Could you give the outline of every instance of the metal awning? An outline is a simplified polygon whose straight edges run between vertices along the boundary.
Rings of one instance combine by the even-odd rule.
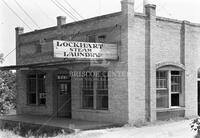
[[[4,66],[0,67],[0,70],[16,70],[24,68],[30,69],[29,68],[31,69],[36,68],[38,68],[50,67],[59,66],[71,64],[84,63],[90,63],[90,61],[81,61],[71,60],[65,61],[67,60],[61,60],[63,61],[58,61],[48,62],[38,63],[28,64],[18,65]]]

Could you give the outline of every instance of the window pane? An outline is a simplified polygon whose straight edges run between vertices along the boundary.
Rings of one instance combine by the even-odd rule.
[[[180,71],[171,71],[171,74],[174,75],[180,75],[181,74]]]
[[[97,91],[96,89],[97,95],[96,99],[97,101],[97,109],[101,110],[105,110],[108,109],[108,76],[107,72],[99,72],[97,80]]]
[[[91,108],[92,110],[93,106],[93,96],[89,96],[85,95],[83,97],[83,108]]]
[[[28,98],[28,104],[37,104],[37,100],[38,102],[38,104],[46,104],[46,100],[45,85],[45,74],[32,74],[28,76],[27,96]]]
[[[36,84],[37,86],[36,81],[37,83],[36,77],[37,79],[36,74],[32,74],[28,76],[28,83],[27,88],[28,86],[27,90],[27,94],[28,104],[36,104]]]
[[[36,104],[36,93],[34,94],[28,94],[28,100],[29,104]]]
[[[99,96],[98,94],[97,99],[97,109],[102,110],[100,109],[104,110],[108,109],[108,96]]]
[[[38,74],[38,78],[41,79],[45,79],[46,77],[46,75],[44,74]]]
[[[108,90],[106,89],[104,90],[97,90],[97,95],[108,95]]]
[[[167,88],[167,72],[165,71],[157,71],[156,74],[156,84],[157,88]]]
[[[108,76],[107,72],[100,72],[98,75],[98,77],[97,82],[98,80],[97,85],[97,89],[108,89]]]
[[[36,74],[32,74],[27,77],[29,78],[35,78],[36,80]]]
[[[106,36],[104,35],[100,35],[102,36],[98,36],[98,42],[100,43],[104,43],[106,38]]]
[[[93,73],[91,74],[90,73],[86,74],[86,75],[83,79],[83,89],[93,89],[93,85],[94,81]]]
[[[36,78],[29,78],[28,83],[28,92],[31,93],[36,93]]]
[[[37,79],[38,83],[38,93],[39,97],[38,102],[40,105],[45,105],[46,103],[46,98],[45,83],[45,78],[46,78],[45,74],[38,74],[38,81]]]
[[[180,71],[171,71],[171,92],[181,92],[181,75]]]
[[[157,108],[168,108],[169,106],[169,95],[168,90],[157,90],[157,96],[156,94],[157,99],[156,97],[157,101],[156,100],[157,103]]]
[[[171,106],[179,106],[179,94],[171,94]]]
[[[94,86],[94,78],[93,73],[89,72],[91,73],[87,73],[85,77],[83,79],[83,86],[82,95],[83,99],[82,97],[83,102],[82,105],[83,103],[83,108],[89,108],[93,109],[94,108],[93,105],[93,100],[94,88],[93,84]]]
[[[83,95],[89,95],[93,96],[93,90],[83,90]]]
[[[42,79],[38,79],[38,89],[39,93],[44,93],[45,91],[45,80]]]

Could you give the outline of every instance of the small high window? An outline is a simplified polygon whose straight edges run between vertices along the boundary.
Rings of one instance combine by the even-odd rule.
[[[105,43],[106,39],[106,35],[101,35],[99,36],[98,37],[98,42],[101,43]]]
[[[96,42],[96,36],[94,35],[90,35],[86,36],[88,37],[88,42]]]

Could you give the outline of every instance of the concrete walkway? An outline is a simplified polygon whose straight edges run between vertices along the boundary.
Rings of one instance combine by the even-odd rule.
[[[107,127],[115,125],[114,124],[102,122],[98,122],[88,121],[78,120],[63,118],[53,118],[49,116],[45,116],[27,115],[8,115],[6,116],[2,116],[1,115],[0,120],[9,121],[22,122],[26,123],[35,124],[51,126],[55,127],[71,129],[76,130],[82,130],[95,129]]]
[[[194,137],[196,134],[196,132],[192,131],[190,127],[190,122],[191,124],[192,120],[179,120],[175,121],[171,120],[170,121],[156,122],[152,124],[150,124],[146,126],[137,127],[131,126],[127,126],[116,128],[107,129],[95,130],[82,131],[76,134],[77,135],[72,134],[68,136],[62,137],[65,138],[194,138]],[[54,138],[62,138],[58,136]]]

